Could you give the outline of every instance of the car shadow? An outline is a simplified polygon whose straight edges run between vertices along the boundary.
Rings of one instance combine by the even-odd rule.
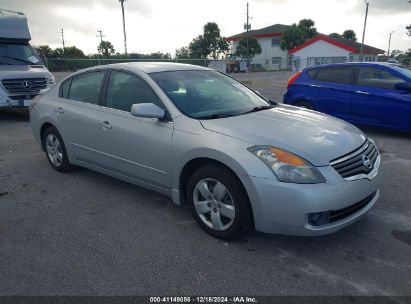
[[[29,110],[27,109],[0,109],[0,121],[20,121],[24,122],[25,121],[29,121]]]

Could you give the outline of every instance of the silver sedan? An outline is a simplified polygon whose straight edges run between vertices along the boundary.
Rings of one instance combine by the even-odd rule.
[[[356,221],[377,202],[382,176],[379,153],[374,142],[357,128],[341,120],[309,110],[278,104],[265,98],[232,78],[207,68],[173,63],[127,63],[100,66],[80,71],[67,77],[44,96],[34,101],[30,110],[32,132],[44,151],[52,167],[60,172],[69,171],[74,165],[88,168],[167,195],[178,205],[189,204],[196,222],[207,232],[217,237],[226,239],[239,236],[250,229],[270,233],[310,236],[332,233]]]

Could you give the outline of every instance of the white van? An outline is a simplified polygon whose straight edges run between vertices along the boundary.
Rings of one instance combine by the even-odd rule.
[[[31,36],[26,16],[22,13],[3,9],[0,9],[0,108],[28,107],[34,97],[47,91],[54,85],[55,81],[52,75],[43,64],[39,57],[29,43]]]

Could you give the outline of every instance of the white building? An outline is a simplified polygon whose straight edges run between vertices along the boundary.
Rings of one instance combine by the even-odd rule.
[[[283,33],[289,26],[280,24],[276,24],[271,26],[256,30],[249,31],[249,35],[256,37],[262,49],[262,53],[257,55],[253,58],[252,63],[255,67],[259,67],[264,68],[268,70],[274,70],[283,69],[287,68],[287,57],[288,59],[287,51],[283,51],[280,47],[281,37]],[[235,53],[239,40],[247,35],[246,32],[245,32],[229,37],[225,38],[227,41],[232,42],[232,53]]]
[[[284,32],[289,26],[280,24],[276,24],[271,26],[256,30],[249,31],[249,35],[256,37],[262,48],[262,53],[255,56],[252,61],[253,68],[269,70],[276,70],[289,68],[300,69],[309,66],[328,63],[336,63],[358,61],[360,60],[360,53],[361,43],[342,38],[336,38],[320,34],[300,45],[288,51],[284,51],[280,49],[281,38]],[[363,52],[363,61],[377,61],[378,54],[382,54],[386,51],[366,45],[364,45]],[[225,38],[228,41],[232,42],[232,53],[235,53],[239,40],[247,35],[245,32],[233,36]]]
[[[324,35],[317,35],[317,36],[294,48],[288,51],[288,55],[291,59],[293,69],[301,69],[308,66],[331,63],[338,63],[360,61],[361,43],[342,38],[336,38]],[[378,60],[378,54],[382,54],[386,51],[366,45],[363,46],[363,61],[372,62]]]

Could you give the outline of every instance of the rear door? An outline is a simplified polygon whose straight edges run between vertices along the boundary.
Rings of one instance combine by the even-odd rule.
[[[314,109],[318,111],[332,115],[346,120],[350,120],[350,112],[353,84],[354,70],[351,65],[342,65],[340,66],[330,66],[318,68],[316,73],[311,76],[313,78],[318,89],[313,100]]]
[[[60,87],[60,102],[55,109],[55,113],[59,131],[64,139],[70,158],[89,163],[97,163],[99,157],[97,152],[98,146],[97,136],[98,126],[98,113],[100,96],[102,92],[102,86],[105,75],[105,70],[82,73],[67,80]]]
[[[408,92],[396,90],[395,85],[401,82],[407,82],[406,78],[384,67],[368,66],[358,66],[356,74],[356,82],[354,86],[353,106],[351,115],[356,122],[366,124],[398,128],[411,128],[411,94]]]

